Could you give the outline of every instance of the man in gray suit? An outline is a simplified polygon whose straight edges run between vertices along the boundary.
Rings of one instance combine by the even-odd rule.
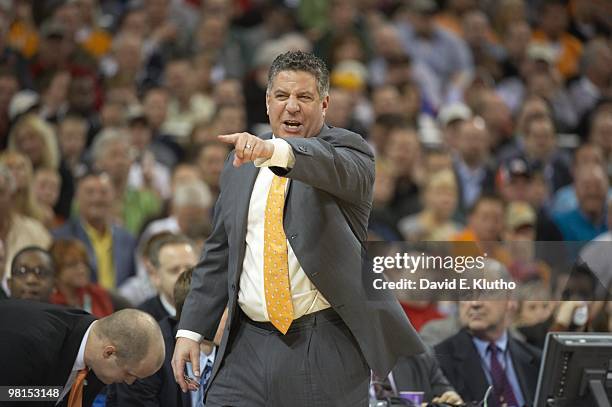
[[[173,362],[175,378],[184,391],[193,387],[184,380],[184,364],[190,360],[198,374],[199,341],[212,339],[226,304],[229,310],[227,328],[218,352],[206,398],[206,406],[367,406],[370,369],[385,376],[400,356],[423,352],[422,343],[391,293],[383,293],[383,298],[372,301],[367,297],[361,274],[362,243],[367,237],[367,223],[372,204],[374,161],[370,148],[360,136],[347,130],[327,127],[324,120],[329,101],[329,74],[323,62],[310,54],[297,51],[283,54],[276,58],[269,72],[266,106],[273,134],[261,139],[246,132],[218,137],[234,146],[221,176],[221,192],[214,210],[213,229],[193,276],[192,289],[183,308]]]

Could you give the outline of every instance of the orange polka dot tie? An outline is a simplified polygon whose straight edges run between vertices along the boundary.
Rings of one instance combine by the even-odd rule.
[[[89,370],[87,369],[82,369],[78,371],[78,372],[71,388],[67,405],[70,407],[82,407],[83,390],[84,382]]]
[[[281,333],[286,334],[293,320],[293,308],[288,270],[288,256],[286,236],[283,227],[283,213],[285,197],[285,189],[287,178],[275,176],[268,194],[265,215],[264,238],[264,285],[266,304],[270,321]]]

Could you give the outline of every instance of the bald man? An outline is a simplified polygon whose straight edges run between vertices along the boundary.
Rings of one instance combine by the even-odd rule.
[[[151,316],[138,310],[126,309],[99,320],[83,311],[43,303],[12,299],[0,302],[0,360],[4,361],[0,374],[0,386],[60,386],[59,406],[67,406],[71,393],[76,393],[79,386],[79,377],[84,375],[87,385],[83,387],[82,406],[91,406],[94,399],[105,384],[122,383],[132,384],[136,379],[147,377],[156,372],[163,363],[165,355],[164,341],[158,324]]]

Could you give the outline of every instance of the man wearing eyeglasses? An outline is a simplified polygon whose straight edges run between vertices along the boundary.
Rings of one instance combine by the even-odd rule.
[[[32,300],[44,302],[50,302],[50,297],[54,289],[55,273],[55,269],[52,258],[48,251],[37,246],[28,246],[19,251],[13,258],[11,266],[11,276],[8,280],[8,284],[11,294],[11,298]]]

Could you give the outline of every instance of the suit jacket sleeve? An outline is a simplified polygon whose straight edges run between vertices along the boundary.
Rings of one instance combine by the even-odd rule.
[[[228,244],[228,238],[221,213],[225,196],[222,188],[214,210],[213,221],[213,231],[207,240],[199,261],[192,275],[191,290],[184,303],[178,328],[200,333],[206,340],[212,341],[216,332],[221,317],[228,301],[228,279],[227,275],[229,251]],[[223,173],[219,183],[222,187],[224,179]]]
[[[275,174],[301,181],[309,185],[327,192],[336,197],[348,202],[361,202],[371,200],[372,188],[374,180],[374,160],[372,151],[360,135],[343,129],[333,128],[324,130],[318,137],[304,138],[285,138],[291,147],[295,156],[295,165],[289,170],[277,167],[269,167]]]

